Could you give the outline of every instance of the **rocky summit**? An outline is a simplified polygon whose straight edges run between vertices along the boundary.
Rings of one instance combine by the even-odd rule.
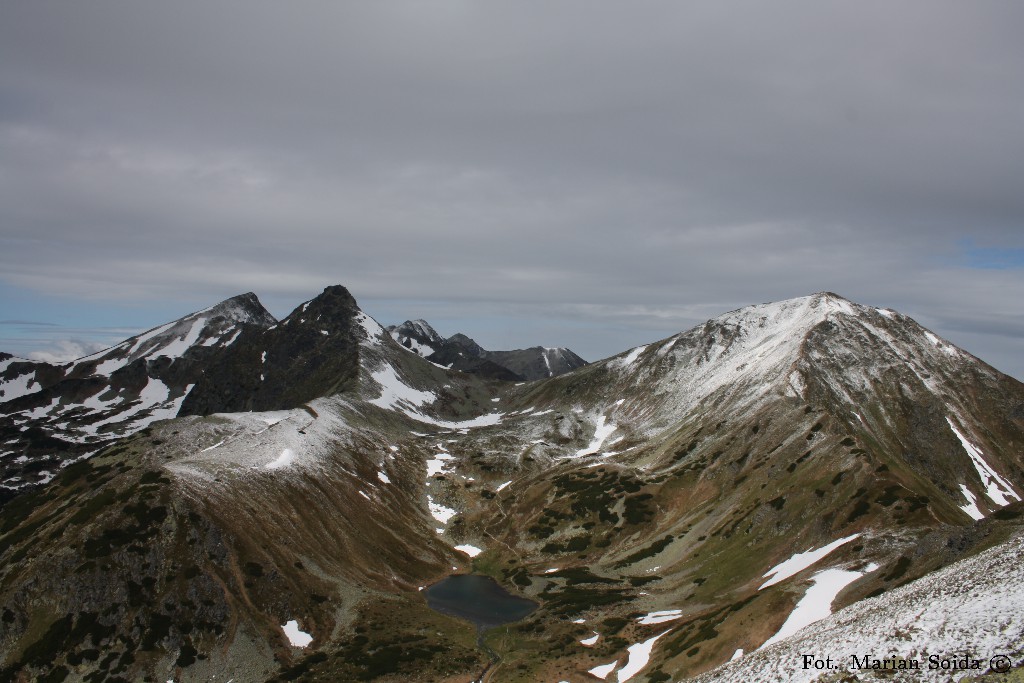
[[[1024,572],[1020,565],[1024,480],[1024,386],[895,311],[863,306],[830,293],[742,308],[675,335],[569,371],[555,361],[572,357],[539,347],[514,362],[459,335],[445,340],[422,320],[384,330],[340,287],[331,287],[278,322],[247,294],[148,332],[102,353],[61,366],[0,357],[0,462],[5,496],[0,517],[0,679],[16,681],[595,681],[734,681],[950,680],[955,662],[982,663],[964,672],[976,681],[1019,672],[1024,654]],[[428,606],[423,590],[451,574],[490,576],[507,591],[536,605],[519,620],[484,629]],[[461,372],[458,355],[492,363],[501,370]]]

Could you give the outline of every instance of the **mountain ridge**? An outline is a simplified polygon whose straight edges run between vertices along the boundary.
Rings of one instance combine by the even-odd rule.
[[[393,338],[404,347],[434,363],[448,368],[496,379],[511,381],[531,381],[561,375],[588,364],[568,348],[560,347],[549,348],[540,346],[508,351],[490,351],[483,348],[473,339],[462,333],[457,333],[445,339],[424,320],[419,319],[386,328]]]

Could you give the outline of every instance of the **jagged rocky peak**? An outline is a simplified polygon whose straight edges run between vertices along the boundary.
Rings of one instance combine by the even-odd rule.
[[[180,415],[205,415],[217,412],[236,412],[254,410],[275,410],[293,408],[313,399],[345,390],[356,379],[359,363],[359,344],[365,335],[361,325],[365,316],[348,290],[340,285],[326,287],[320,295],[298,306],[278,324],[262,329],[247,328],[230,350],[204,371],[181,406]]]
[[[315,326],[347,326],[353,317],[359,314],[359,309],[355,299],[347,289],[339,284],[327,287],[320,295],[299,305],[285,318],[280,322],[280,326],[293,326],[297,324]]]
[[[428,323],[420,318],[414,321],[406,321],[396,329],[402,333],[415,334],[427,340],[434,342],[444,341],[440,334]]]
[[[407,320],[400,325],[386,327],[387,331],[396,342],[422,356],[426,357],[436,352],[443,346],[445,340],[426,320],[419,319],[412,321]]]

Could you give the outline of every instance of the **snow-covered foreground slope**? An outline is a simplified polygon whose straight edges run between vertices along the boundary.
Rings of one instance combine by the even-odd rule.
[[[871,674],[872,662],[889,660],[889,669],[884,675],[887,681],[950,681],[958,659],[962,668],[964,657],[977,667],[966,672],[979,674],[989,670],[993,658],[1004,655],[1015,668],[1024,663],[1024,535],[1014,539],[878,597],[860,601],[774,645],[769,646],[692,679],[696,681],[746,683],[750,681],[798,683],[841,672],[857,673],[862,679]],[[892,672],[902,659],[905,667],[917,662],[919,669]],[[805,661],[804,655],[812,655],[813,661]]]

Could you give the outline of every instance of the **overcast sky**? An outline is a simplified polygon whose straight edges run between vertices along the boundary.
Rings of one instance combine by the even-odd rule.
[[[446,335],[462,330],[490,349],[567,345],[591,361],[673,333],[742,305],[830,290],[865,304],[897,308],[1011,375],[1024,375],[1024,2],[666,2],[531,1],[357,2],[62,2],[5,0],[0,7],[0,349],[40,357],[73,355],[251,289],[279,317],[332,283],[347,285],[365,310],[385,324],[422,316]]]

